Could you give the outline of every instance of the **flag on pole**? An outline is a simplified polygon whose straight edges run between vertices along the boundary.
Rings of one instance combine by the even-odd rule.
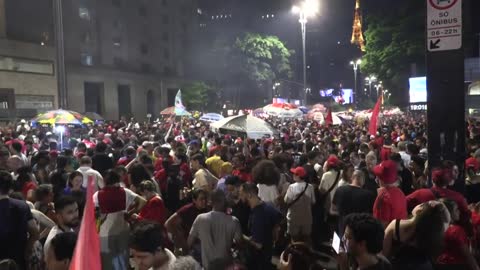
[[[99,236],[96,227],[93,198],[94,186],[95,185],[94,176],[89,176],[87,190],[86,203],[77,242],[72,260],[70,266],[69,270],[101,270],[100,245]]]
[[[181,115],[186,109],[182,102],[182,99],[181,90],[179,90],[176,95],[175,100],[175,115]]]
[[[370,118],[369,134],[375,136],[377,132],[378,118],[380,110],[380,108],[382,104],[382,95],[380,95],[373,109],[371,119]]]
[[[333,125],[333,120],[332,111],[330,107],[327,112],[327,115],[325,119],[325,123],[328,127],[328,125]]]

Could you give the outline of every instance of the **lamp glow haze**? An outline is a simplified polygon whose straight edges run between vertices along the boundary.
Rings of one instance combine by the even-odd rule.
[[[61,126],[56,126],[55,129],[56,132],[59,133],[64,133],[65,131],[65,126],[63,126],[59,125]]]
[[[292,8],[292,12],[296,14],[301,13],[303,13],[306,17],[310,17],[316,15],[319,9],[319,4],[318,0],[307,0],[303,2],[298,6],[293,6]]]

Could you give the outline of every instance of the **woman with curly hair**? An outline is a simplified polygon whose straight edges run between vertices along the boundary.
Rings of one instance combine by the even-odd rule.
[[[281,190],[278,185],[280,178],[280,172],[274,162],[269,160],[262,160],[253,167],[252,171],[252,175],[254,180],[258,185],[259,190],[258,195],[262,201],[278,206],[278,200],[281,195]]]

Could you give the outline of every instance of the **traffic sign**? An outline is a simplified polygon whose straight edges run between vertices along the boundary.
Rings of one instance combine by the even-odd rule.
[[[456,50],[462,48],[462,0],[427,0],[427,48],[429,52],[452,50]]]

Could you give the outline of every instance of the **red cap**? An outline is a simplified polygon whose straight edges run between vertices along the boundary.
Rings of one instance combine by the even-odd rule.
[[[436,169],[432,170],[432,179],[433,183],[434,183],[441,186],[447,185],[453,177],[453,174],[452,169],[444,168],[446,169]]]
[[[466,160],[465,165],[466,169],[473,169],[474,171],[478,171],[478,170],[480,166],[480,165],[476,159],[477,158],[471,157]]]
[[[340,160],[336,157],[338,156],[332,155],[327,159],[327,167],[331,168],[334,167],[338,167],[340,163]]]
[[[298,167],[290,169],[290,173],[291,172],[295,175],[299,176],[300,178],[304,178],[306,176],[306,172],[304,168],[302,167]]]
[[[397,163],[391,160],[385,160],[380,164],[374,167],[373,171],[376,176],[385,184],[392,184],[396,182],[397,180],[398,167]]]

